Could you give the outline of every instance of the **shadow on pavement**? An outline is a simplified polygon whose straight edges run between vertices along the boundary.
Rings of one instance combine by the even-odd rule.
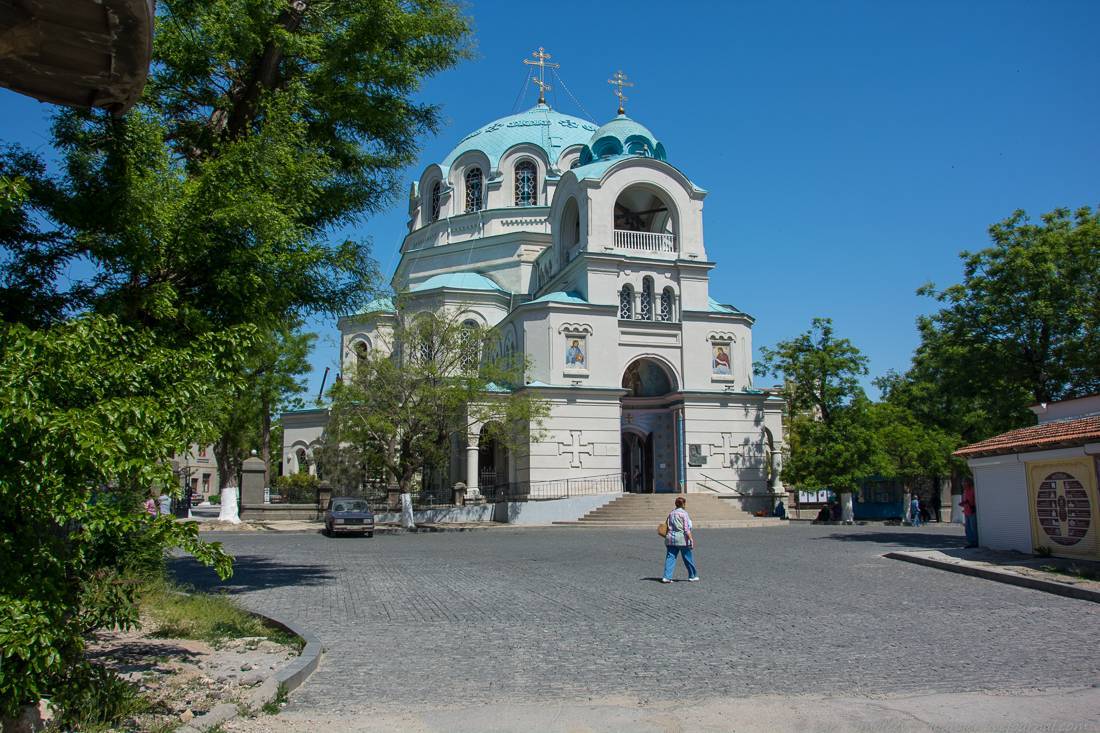
[[[335,577],[322,565],[283,563],[263,556],[239,555],[234,558],[232,577],[222,582],[211,568],[206,567],[189,557],[171,558],[168,562],[168,569],[178,581],[204,591],[225,591],[231,593],[252,591],[284,586],[301,586],[322,585]]]
[[[886,545],[927,549],[962,549],[965,544],[965,537],[952,535],[924,533],[918,530],[903,532],[853,532],[849,533],[839,532],[823,537],[813,538],[817,540],[830,540],[860,542],[868,542]]]

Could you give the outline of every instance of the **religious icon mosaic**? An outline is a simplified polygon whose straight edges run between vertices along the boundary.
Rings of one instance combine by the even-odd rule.
[[[714,343],[712,346],[712,373],[718,375],[732,375],[730,349],[729,344],[721,343]]]
[[[580,370],[579,369],[587,370],[589,367],[587,353],[587,347],[586,336],[582,335],[575,335],[565,334],[565,365],[566,369]]]

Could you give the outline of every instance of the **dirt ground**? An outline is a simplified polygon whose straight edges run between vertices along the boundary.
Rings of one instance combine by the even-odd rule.
[[[112,669],[124,678],[138,684],[142,694],[151,704],[151,710],[121,730],[145,730],[170,727],[174,723],[182,724],[204,713],[216,704],[242,702],[249,691],[297,655],[297,649],[260,637],[244,637],[213,645],[202,641],[154,638],[150,634],[154,624],[146,623],[143,629],[99,633],[89,646],[88,655],[91,659]]]

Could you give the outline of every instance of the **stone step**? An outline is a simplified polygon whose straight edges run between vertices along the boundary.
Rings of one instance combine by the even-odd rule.
[[[748,519],[705,520],[693,521],[694,528],[701,529],[739,528],[777,526],[783,526],[789,523],[777,518],[754,518]],[[608,529],[649,529],[655,532],[659,522],[635,522],[582,520],[573,521],[563,521],[553,522],[554,525]]]
[[[567,525],[609,527],[618,526],[634,528],[656,527],[674,507],[676,495],[650,495],[628,494],[616,499],[603,506],[589,512],[575,522],[562,522]],[[781,521],[773,518],[758,518],[741,509],[735,501],[725,500],[707,494],[688,494],[687,499],[687,508],[694,525],[701,528],[714,527],[763,526],[762,522],[772,524]]]

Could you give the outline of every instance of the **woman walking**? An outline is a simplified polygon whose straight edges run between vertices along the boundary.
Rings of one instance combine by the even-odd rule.
[[[675,508],[667,517],[668,532],[665,538],[666,546],[666,555],[664,573],[661,583],[671,583],[676,563],[676,558],[678,554],[682,555],[683,561],[688,573],[688,581],[694,582],[699,580],[692,552],[694,544],[691,519],[685,509],[686,500],[682,495],[675,500]]]

